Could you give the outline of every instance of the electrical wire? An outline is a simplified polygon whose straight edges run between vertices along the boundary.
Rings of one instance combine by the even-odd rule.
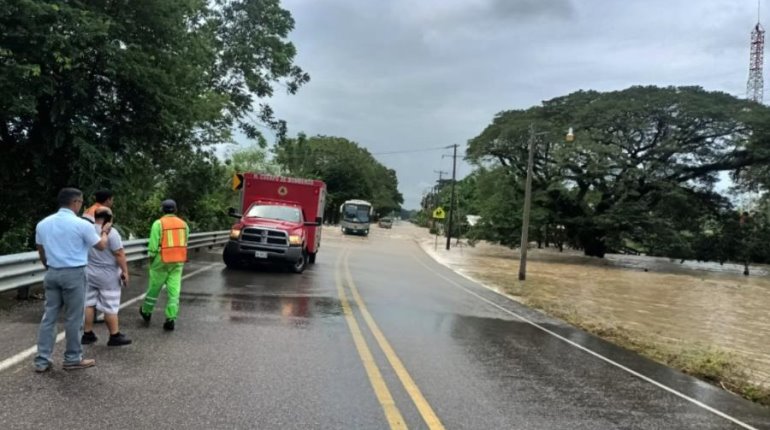
[[[427,152],[447,149],[447,146],[440,146],[442,147],[437,147],[417,149],[408,150],[392,151],[373,153],[370,155],[382,155],[401,154],[410,153]]]

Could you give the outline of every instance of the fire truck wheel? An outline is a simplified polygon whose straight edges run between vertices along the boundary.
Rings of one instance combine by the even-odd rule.
[[[295,263],[291,265],[291,268],[292,272],[299,274],[303,272],[305,269],[308,261],[308,257],[307,253],[303,251],[302,255],[301,256]]]
[[[238,256],[225,250],[223,253],[223,260],[225,264],[228,269],[237,269],[242,268],[243,265],[241,261]]]

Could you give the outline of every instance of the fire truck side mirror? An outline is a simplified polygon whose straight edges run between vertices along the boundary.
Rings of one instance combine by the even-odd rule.
[[[304,225],[307,226],[315,226],[317,227],[322,226],[323,222],[323,221],[322,217],[317,217],[315,221],[316,222],[305,222]]]
[[[232,207],[228,209],[228,215],[231,217],[237,218],[241,218],[242,216],[242,214],[238,213],[238,212],[234,207],[233,209]]]

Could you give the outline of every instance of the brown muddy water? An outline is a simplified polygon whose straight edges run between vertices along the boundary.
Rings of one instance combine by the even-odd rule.
[[[684,262],[640,256],[610,255],[603,259],[590,258],[574,251],[543,250],[531,249],[529,253],[527,280],[523,285],[517,279],[519,260],[519,251],[480,242],[474,247],[462,246],[447,252],[440,245],[435,253],[433,239],[423,230],[413,234],[422,238],[421,245],[442,262],[457,270],[486,284],[514,294],[524,303],[538,302],[569,307],[591,322],[601,322],[628,329],[660,344],[684,344],[718,348],[732,353],[742,369],[746,371],[753,383],[770,387],[770,277],[768,267],[752,267],[750,277],[742,276],[743,266],[729,264]]]

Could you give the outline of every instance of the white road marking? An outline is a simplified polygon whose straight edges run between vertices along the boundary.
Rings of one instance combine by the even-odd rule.
[[[34,355],[37,351],[37,346],[33,346],[22,351],[15,355],[0,362],[0,372],[1,372],[13,366]],[[198,270],[192,272],[182,277],[183,280],[220,265],[222,263],[214,263]],[[144,298],[146,294],[141,294],[141,295],[133,298],[121,304],[120,309],[124,308],[131,305]],[[61,331],[56,337],[55,343],[62,341],[65,337],[65,332]]]

